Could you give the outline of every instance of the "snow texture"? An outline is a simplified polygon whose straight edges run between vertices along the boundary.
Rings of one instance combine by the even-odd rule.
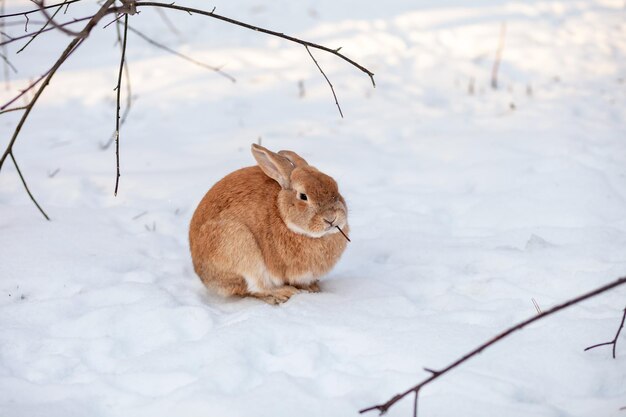
[[[328,86],[302,46],[198,16],[167,12],[181,34],[172,33],[154,10],[145,9],[129,20],[134,27],[192,57],[219,66],[237,78],[235,83],[153,47],[129,32],[128,57],[135,100],[120,141],[122,170],[119,196],[113,197],[115,161],[113,148],[100,150],[114,128],[114,93],[119,57],[114,25],[96,30],[57,75],[23,129],[14,153],[34,193],[53,219],[47,223],[30,203],[10,162],[0,174],[0,415],[9,417],[124,416],[279,416],[344,417],[383,401],[429,375],[422,367],[441,368],[511,324],[536,314],[532,299],[543,309],[626,274],[626,10],[623,1],[401,1],[221,1],[186,3],[331,46],[368,67],[377,75],[374,90],[367,76],[332,55],[312,50],[334,85],[346,118],[340,119]],[[222,299],[206,291],[192,270],[186,232],[195,206],[213,183],[232,170],[254,163],[248,147],[259,138],[269,149],[294,149],[337,180],[349,206],[352,242],[337,267],[322,282],[322,294],[300,294],[277,308],[253,299]],[[626,403],[626,339],[622,334],[615,361],[606,347],[583,353],[584,347],[613,338],[625,303],[625,287],[566,310],[519,332],[422,390],[419,416],[510,417],[621,417]],[[20,72],[12,78],[11,90],[0,92],[3,102],[47,68],[68,41],[66,35],[51,33],[35,40],[22,54],[10,56]],[[502,21],[507,24],[498,91],[490,88],[490,73]],[[20,114],[10,113],[0,117],[2,150]],[[389,416],[410,416],[412,401],[406,400],[389,411]],[[33,7],[27,0],[10,0],[7,12]],[[87,15],[95,5],[70,5],[76,16]]]

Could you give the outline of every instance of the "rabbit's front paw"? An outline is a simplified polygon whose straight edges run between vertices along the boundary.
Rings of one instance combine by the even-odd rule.
[[[261,294],[253,294],[258,298],[264,301],[269,304],[275,305],[283,303],[290,299],[294,295],[301,291],[298,288],[291,286],[286,285]]]
[[[318,282],[313,282],[313,283],[306,285],[297,285],[296,287],[301,290],[304,291],[312,293],[317,293],[321,292],[321,289]]]

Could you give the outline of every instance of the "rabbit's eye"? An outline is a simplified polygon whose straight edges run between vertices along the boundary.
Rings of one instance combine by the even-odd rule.
[[[307,201],[308,199],[307,195],[303,193],[299,193],[299,196],[298,196],[300,200]]]

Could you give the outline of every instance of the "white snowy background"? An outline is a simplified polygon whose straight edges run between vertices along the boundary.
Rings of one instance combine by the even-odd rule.
[[[501,330],[536,313],[532,298],[543,309],[626,274],[626,6],[622,0],[574,1],[356,1],[185,1],[219,13],[336,48],[374,71],[377,85],[373,90],[367,76],[332,55],[312,50],[334,85],[346,118],[340,118],[327,85],[303,47],[204,17],[167,11],[181,34],[172,33],[154,10],[144,9],[130,20],[132,26],[177,50],[232,73],[236,83],[161,51],[129,32],[128,53],[134,103],[121,135],[122,173],[119,196],[113,197],[115,162],[114,149],[100,150],[114,128],[115,87],[119,58],[114,26],[97,28],[54,79],[24,127],[14,153],[32,189],[53,220],[47,223],[31,204],[9,160],[0,174],[0,415],[9,417],[124,416],[236,417],[241,416],[348,416],[390,397],[428,376],[422,367],[441,368]],[[322,294],[300,294],[277,308],[253,299],[222,299],[207,292],[193,272],[188,252],[187,227],[195,206],[213,183],[232,170],[254,164],[248,147],[259,138],[269,149],[294,149],[337,180],[349,206],[352,241],[336,268],[322,282]],[[626,288],[620,288],[540,322],[511,337],[422,390],[419,416],[555,416],[626,417],[626,335],[621,337],[615,361],[606,347],[583,353],[585,346],[613,339],[626,299]],[[19,72],[0,96],[2,103],[47,69],[69,40],[65,35],[50,33],[35,40],[21,55],[10,55]],[[507,29],[497,92],[488,83],[502,22]],[[3,150],[20,114],[11,113],[0,116],[0,146]],[[412,401],[407,399],[389,411],[389,416],[410,416]],[[27,0],[8,0],[8,13],[33,7]],[[70,5],[73,16],[88,15],[96,5]],[[23,26],[10,26],[10,34],[23,33]]]

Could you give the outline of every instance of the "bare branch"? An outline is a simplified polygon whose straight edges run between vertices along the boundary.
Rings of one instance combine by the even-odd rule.
[[[11,152],[17,138],[25,122],[37,101],[45,89],[56,72],[72,53],[81,45],[86,37],[74,37],[52,67],[47,73],[44,81],[40,86],[25,110],[25,111],[17,125],[4,153],[0,159],[0,170],[1,170],[5,160]],[[88,34],[109,11],[110,6],[114,3],[115,0],[106,0],[98,11],[89,21],[85,26],[81,33]]]
[[[128,22],[128,14],[124,14],[124,29],[122,42],[120,63],[119,68],[117,85],[116,90],[117,90],[116,105],[116,135],[115,139],[116,149],[116,178],[114,194],[116,197],[118,190],[120,176],[119,151],[120,123],[120,107],[121,87],[121,83],[125,59],[125,55],[127,42]]]
[[[239,26],[259,32],[284,39],[305,46],[325,51],[339,57],[365,73],[369,76],[373,86],[375,87],[374,73],[351,59],[338,52],[342,48],[333,49],[278,32],[266,29],[223,16],[215,13],[193,8],[180,6],[173,4],[168,4],[156,2],[138,1],[135,7],[143,7],[147,6],[154,7],[159,7],[177,10],[184,11],[190,14],[194,13],[210,17],[227,22],[231,24]]]
[[[598,344],[590,346],[584,349],[584,351],[587,351],[601,346],[612,345],[612,356],[615,360],[616,356],[616,349],[617,341],[618,339],[625,322],[626,318],[626,308],[624,308],[623,313],[623,314],[620,325],[614,338],[612,341]]]
[[[26,191],[29,196],[38,209],[46,219],[47,221],[51,220],[42,208],[38,203],[32,194],[27,184],[23,175],[22,174],[18,164],[14,156],[12,151],[11,150],[10,155],[10,156],[18,173],[19,176]]]
[[[340,106],[333,86],[329,79],[324,72],[312,54],[307,45],[305,45],[305,48],[317,67],[320,71],[326,80],[328,84],[329,85],[335,101],[337,107],[342,118],[344,117]]]
[[[384,403],[365,408],[359,411],[360,414],[375,410],[379,411],[381,415],[385,413],[397,402],[412,393],[418,394],[420,389],[483,351],[489,347],[517,331],[536,321],[540,320],[557,312],[608,291],[626,283],[626,277],[622,277],[610,283],[557,305],[548,310],[534,316],[515,325],[500,333],[486,342],[482,344],[451,364],[402,393],[396,395]]]
[[[9,14],[1,14],[0,18],[15,16],[25,16],[27,26],[30,14],[39,11],[45,15],[47,20],[37,31],[17,37],[12,37],[2,32],[7,39],[0,42],[0,47],[21,39],[30,38],[20,51],[24,50],[37,36],[55,28],[69,35],[73,38],[51,68],[0,108],[0,112],[24,110],[0,159],[0,172],[8,156],[12,156],[13,147],[21,131],[23,126],[40,97],[60,67],[90,34],[92,29],[108,14],[115,14],[124,18],[124,31],[116,91],[116,117],[114,138],[116,145],[116,178],[114,192],[116,196],[119,188],[120,168],[119,141],[121,128],[131,107],[131,96],[129,77],[125,54],[128,29],[153,45],[176,55],[192,63],[217,72],[235,83],[234,78],[217,67],[210,66],[184,55],[151,39],[142,33],[128,26],[128,15],[138,14],[137,7],[167,8],[211,17],[228,23],[287,40],[304,46],[329,84],[341,116],[343,114],[332,85],[312,54],[310,48],[318,49],[335,55],[367,74],[375,87],[372,72],[339,52],[341,48],[333,49],[297,38],[225,17],[214,13],[215,9],[209,11],[156,2],[137,2],[133,0],[119,0],[122,6],[116,7],[116,0],[100,0],[100,7],[96,13],[87,17],[57,24],[55,19],[61,9],[82,0],[68,0],[52,5],[45,5],[45,0],[31,0],[38,5],[38,9]],[[123,117],[120,118],[122,74],[125,74],[128,89],[127,104]],[[81,31],[69,30],[65,27],[84,20],[88,21]],[[26,99],[22,107],[8,108],[22,97]],[[26,95],[31,89],[35,92],[29,100]],[[51,15],[46,11],[51,8],[57,8]],[[339,229],[346,239],[350,239]]]
[[[224,77],[235,83],[236,79],[229,74],[221,70],[221,68],[208,65],[178,52],[166,46],[155,41],[149,37],[133,27],[129,26],[128,29],[152,45],[156,47],[166,51],[183,59],[194,64],[209,70],[215,71]]]

